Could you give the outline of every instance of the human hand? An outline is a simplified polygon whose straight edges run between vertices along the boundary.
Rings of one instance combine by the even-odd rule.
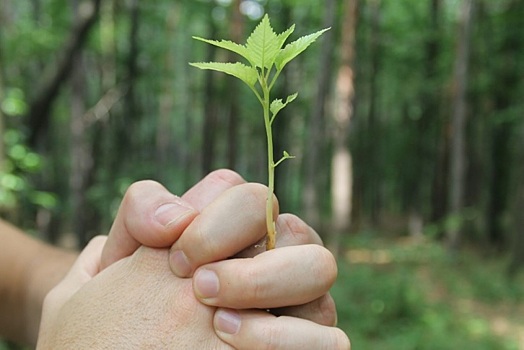
[[[222,308],[215,313],[214,324],[220,338],[237,349],[252,349],[265,346],[281,349],[349,349],[349,339],[341,330],[334,327],[336,323],[336,311],[334,302],[328,292],[336,277],[336,263],[331,253],[321,245],[321,241],[316,232],[296,216],[288,214],[280,215],[277,220],[277,249],[266,252],[258,242],[264,241],[265,231],[265,201],[267,189],[259,184],[241,184],[226,190],[197,217],[187,228],[171,249],[170,265],[175,274],[182,277],[193,276],[193,286],[196,295],[202,303]],[[271,313],[262,310],[271,309]]]
[[[278,241],[276,250],[266,253],[264,247],[255,243],[259,240],[264,242],[265,228],[265,188],[259,185],[250,184],[246,187],[244,180],[234,172],[222,170],[212,173],[186,193],[179,201],[184,201],[182,208],[192,208],[203,213],[188,225],[182,225],[178,211],[163,221],[171,223],[167,230],[163,227],[154,232],[158,225],[145,226],[141,223],[153,221],[155,208],[159,207],[173,195],[158,184],[148,182],[139,183],[128,191],[120,212],[134,215],[123,215],[116,221],[109,239],[120,237],[122,241],[134,236],[137,244],[147,244],[151,237],[160,237],[163,245],[179,239],[171,250],[170,263],[173,271],[182,277],[191,276],[199,266],[226,259],[232,256],[252,258],[260,254],[256,259],[231,259],[199,268],[193,282],[196,294],[201,301],[209,305],[234,309],[271,308],[272,314],[295,317],[286,324],[290,327],[307,319],[320,325],[331,326],[336,325],[336,310],[334,302],[328,292],[336,276],[336,265],[332,255],[321,246],[322,242],[315,231],[294,215],[286,214],[280,215],[277,220]],[[201,292],[207,287],[206,278],[214,278],[213,271],[219,278],[220,291],[212,299]],[[254,336],[253,331],[239,333],[237,337],[219,333],[235,345],[241,345],[242,341],[252,342]],[[264,315],[267,332],[287,332],[287,328],[274,321],[272,315]],[[120,257],[130,253],[122,250],[122,244],[116,238],[110,248],[103,251],[108,255]],[[337,329],[330,329],[340,343],[349,345],[348,337]],[[231,316],[220,309],[215,318],[216,322]],[[151,202],[146,207],[141,200],[146,194]],[[232,316],[236,318],[241,314],[249,320],[249,314],[242,312]],[[266,291],[263,297],[260,291]]]
[[[274,291],[273,295],[267,295],[263,298],[253,298],[249,293],[245,294],[240,293],[238,287],[242,285],[240,280],[234,280],[232,284],[233,288],[228,289],[221,288],[216,298],[205,298],[201,300],[211,305],[245,308],[258,307],[265,308],[292,305],[305,301],[305,305],[274,310],[274,313],[286,314],[312,320],[321,324],[332,325],[335,321],[335,311],[333,301],[326,292],[332,282],[334,269],[332,264],[329,270],[329,254],[320,253],[320,257],[324,256],[324,262],[316,265],[327,267],[327,279],[310,278],[316,274],[304,276],[291,269],[274,274],[263,272],[260,276],[274,276],[262,281],[251,283],[250,287],[258,290],[261,286],[266,288],[276,283],[276,288],[268,288]],[[266,345],[268,334],[273,334],[272,338],[277,349],[279,344],[283,348],[302,348],[305,343],[308,347],[319,343],[318,348],[322,348],[321,342],[316,343],[308,340],[308,336],[313,336],[317,340],[329,338],[333,341],[338,341],[338,346],[329,346],[325,348],[346,348],[350,346],[346,336],[340,331],[333,328],[322,327],[318,324],[293,317],[285,317],[276,318],[270,314],[254,310],[235,313],[230,310],[219,310],[215,316],[215,324],[217,328],[226,323],[243,318],[242,326],[234,336],[217,332],[227,341],[238,348],[244,348],[243,344],[253,349],[253,344]],[[227,188],[237,187],[238,183],[243,182],[236,174],[222,171],[211,175],[189,191],[183,198],[193,203],[194,207],[202,210],[217,196],[223,199],[216,199],[218,203],[203,211],[196,222],[212,224],[216,219],[220,224],[224,219],[222,214],[240,211],[248,214],[247,216],[235,215],[240,219],[232,221],[233,227],[247,220],[248,224],[245,228],[249,235],[241,235],[245,240],[235,241],[233,245],[227,243],[225,249],[235,250],[239,249],[248,242],[263,236],[259,228],[260,224],[264,219],[260,220],[259,213],[264,213],[263,206],[265,199],[265,191],[260,185],[245,185],[242,190],[234,189],[230,192]],[[182,220],[166,220],[171,223],[167,227],[160,225],[155,225],[153,220],[147,220],[153,217],[150,212],[154,212],[157,206],[151,204],[155,201],[141,202],[139,193],[147,193],[146,198],[156,198],[161,200],[155,203],[165,202],[170,203],[171,195],[157,184],[146,182],[138,184],[128,192],[119,213],[121,220],[117,217],[109,239],[119,238],[123,242],[135,240],[135,242],[143,243],[148,240],[156,239],[155,245],[160,245],[162,240],[169,241],[170,236],[178,237],[190,220],[184,221],[188,217],[196,215],[192,209],[186,210],[182,213]],[[277,223],[280,234],[279,246],[284,247],[299,243],[318,243],[319,240],[314,231],[294,216],[285,215],[280,217]],[[195,277],[194,288],[199,291],[199,275],[205,277],[206,272],[213,271],[219,276],[222,286],[223,278],[227,278],[227,272],[233,272],[238,267],[242,267],[247,260],[236,260],[229,260],[229,264],[210,266],[213,270],[198,269]],[[278,271],[278,264],[270,264],[278,261],[286,263],[286,259],[282,260],[283,250],[278,254],[278,250],[262,254],[257,258],[252,260],[249,265],[253,273],[264,266],[270,271]],[[191,273],[198,264],[199,258],[203,262],[224,258],[219,255],[224,253],[221,248],[216,251],[212,250],[221,246],[211,243],[208,253],[195,258],[191,258]],[[313,285],[304,282],[303,287],[294,291],[290,288],[281,288],[286,285],[291,285],[289,278],[283,285],[280,281],[288,272],[302,282],[314,279]],[[117,244],[113,255],[122,256],[132,252],[133,247],[126,254],[125,249],[133,245]],[[194,232],[185,241],[181,240],[181,246],[188,245],[191,241],[198,243],[199,238],[205,240],[206,235],[194,238]],[[247,201],[248,206],[235,207],[235,203],[242,203],[242,198],[253,196],[252,200]],[[245,256],[253,256],[257,254],[257,249],[250,249],[241,253]],[[238,300],[236,305],[230,304],[235,295],[246,295],[246,298]],[[304,273],[312,271],[307,263],[302,263]],[[298,259],[302,254],[298,250],[289,255]],[[224,234],[224,227],[218,227],[218,237]],[[111,246],[108,242],[103,252],[111,252]],[[182,249],[190,258],[193,254],[192,250]],[[319,246],[308,246],[309,252],[314,251]],[[205,330],[199,333],[196,327],[193,334],[205,334]],[[277,336],[276,332],[282,332],[279,334],[286,334],[286,338]],[[190,226],[187,231],[182,237],[189,233],[198,231],[191,231]],[[149,237],[140,228],[148,230]],[[213,230],[204,232],[213,236]],[[305,251],[307,257],[318,256],[312,255]],[[262,203],[262,209],[258,208],[258,202]],[[305,337],[293,337],[304,333]],[[246,188],[251,188],[245,197]],[[121,230],[119,234],[114,234],[116,230]],[[118,312],[110,312],[118,317]],[[255,225],[249,227],[249,221]],[[240,272],[249,270],[241,268]],[[221,212],[225,207],[230,209]],[[294,266],[292,261],[288,266]],[[133,333],[140,338],[139,333]],[[127,213],[127,215],[120,215],[120,213]],[[252,213],[256,214],[249,219]],[[225,230],[232,233],[234,230]],[[141,281],[140,275],[136,278]],[[253,190],[253,186],[259,188]],[[181,206],[187,209],[187,205]],[[179,285],[173,282],[173,286]],[[294,258],[290,260],[298,261]],[[317,298],[318,295],[324,296]],[[305,289],[306,293],[302,293]]]
[[[83,251],[64,280],[48,294],[45,300],[42,321],[37,349],[141,349],[145,348],[158,349],[232,349],[216,337],[212,326],[213,308],[202,304],[194,296],[190,280],[181,279],[173,275],[167,264],[168,253],[166,249],[139,248],[133,255],[120,260],[100,272],[101,253],[106,237],[95,237]]]

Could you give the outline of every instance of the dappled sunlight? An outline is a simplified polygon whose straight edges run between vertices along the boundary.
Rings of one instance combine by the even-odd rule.
[[[361,249],[353,249],[347,251],[345,255],[346,260],[351,263],[358,264],[378,264],[376,265],[388,264],[392,262],[391,256],[389,252],[381,249],[377,250]]]
[[[464,251],[458,259],[452,259],[440,243],[429,239],[406,237],[398,239],[375,239],[359,237],[350,241],[340,263],[340,278],[333,293],[340,310],[341,326],[354,337],[353,345],[361,349],[433,349],[446,344],[446,348],[461,349],[491,349],[524,350],[524,285],[516,281],[512,282],[505,277],[505,265],[500,263],[500,259],[490,260],[480,256],[473,250]]]

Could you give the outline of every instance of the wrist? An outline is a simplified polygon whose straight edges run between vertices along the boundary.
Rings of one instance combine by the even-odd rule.
[[[42,305],[45,297],[51,289],[59,283],[65,276],[73,264],[77,256],[77,253],[61,249],[39,242],[39,247],[33,251],[26,266],[24,276],[26,276],[25,284],[24,307],[23,305],[24,313],[25,338],[29,344],[36,344],[40,324],[42,309]]]

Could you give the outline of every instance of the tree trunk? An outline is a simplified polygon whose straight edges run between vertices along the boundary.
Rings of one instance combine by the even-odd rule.
[[[467,107],[467,88],[470,46],[471,21],[472,8],[474,4],[474,0],[463,0],[458,34],[458,38],[453,81],[454,81],[454,93],[452,105],[452,117],[451,122],[452,132],[451,136],[450,165],[450,180],[449,197],[450,201],[449,214],[453,219],[454,224],[449,227],[447,233],[447,238],[450,249],[453,251],[457,250],[460,244],[461,236],[461,224],[464,206],[464,189],[466,158],[465,135]]]
[[[354,80],[355,41],[357,24],[358,0],[344,0],[345,8],[343,18],[344,23],[342,28],[341,61],[338,71],[335,95],[335,106],[333,116],[333,144],[334,151],[332,161],[332,193],[333,227],[331,240],[329,246],[337,257],[340,252],[340,243],[342,235],[349,231],[351,217],[353,176],[351,155],[349,150],[348,141],[350,122],[353,114]]]
[[[106,0],[101,4],[100,15],[100,23],[99,27],[100,37],[99,37],[102,55],[101,60],[101,80],[102,90],[106,91],[114,87],[117,83],[116,72],[117,72],[116,65],[117,67],[116,58],[117,57],[116,50],[115,14],[115,0]]]
[[[513,242],[511,251],[512,255],[508,270],[510,276],[514,277],[519,270],[521,270],[524,265],[524,127],[521,127],[520,135],[520,139],[517,145],[519,148],[519,153],[516,159],[517,176],[516,199],[513,213],[513,224],[512,228],[514,232]]]
[[[180,8],[177,4],[173,4],[169,9],[166,18],[166,37],[169,44],[165,51],[164,65],[163,90],[160,96],[159,111],[156,134],[156,152],[157,176],[163,181],[167,181],[171,175],[169,163],[173,161],[170,157],[170,148],[173,131],[171,125],[175,104],[176,95],[174,91],[174,86],[175,82],[173,77],[175,70],[176,55],[173,47],[176,37],[175,33],[178,25]]]
[[[229,107],[227,139],[228,146],[227,149],[227,160],[228,168],[232,169],[236,168],[238,146],[238,128],[240,119],[239,116],[239,108],[240,104],[238,91],[239,87],[238,81],[235,79],[231,79],[228,96],[229,100]],[[232,4],[232,11],[229,31],[231,40],[238,43],[243,42],[244,24],[244,17],[240,11],[241,0],[234,0]],[[229,52],[229,62],[233,62],[238,59],[237,55]]]
[[[137,98],[135,91],[135,86],[139,75],[138,66],[139,44],[138,45],[139,40],[138,36],[139,32],[140,15],[139,0],[131,0],[130,5],[130,22],[131,22],[129,34],[129,51],[127,57],[127,73],[129,81],[129,89],[126,96],[127,119],[135,122],[131,124],[136,124],[136,119],[138,118]]]
[[[304,215],[309,224],[316,228],[320,223],[320,207],[318,198],[320,173],[321,165],[321,156],[325,151],[325,117],[326,101],[329,94],[329,83],[331,79],[332,65],[332,55],[334,47],[334,35],[332,30],[326,33],[322,41],[322,48],[318,70],[317,86],[315,102],[312,109],[312,113],[308,125],[304,158],[305,173],[303,197],[303,201]],[[333,27],[336,15],[336,0],[326,0],[323,27]]]
[[[431,0],[429,8],[430,27],[429,32],[430,34],[426,42],[425,49],[425,64],[424,75],[425,85],[420,97],[422,109],[420,118],[416,122],[416,132],[414,149],[416,156],[412,165],[413,171],[413,175],[410,179],[410,183],[407,184],[409,193],[408,198],[410,217],[421,224],[415,224],[416,230],[410,230],[410,234],[415,235],[420,235],[425,221],[428,217],[428,213],[425,209],[429,207],[426,203],[429,201],[429,196],[425,189],[431,186],[431,181],[436,175],[432,168],[433,164],[430,162],[434,159],[436,139],[438,135],[435,133],[440,117],[439,112],[438,93],[439,85],[437,84],[438,70],[438,64],[440,51],[439,42],[439,20],[440,16],[441,0]]]
[[[40,84],[36,89],[36,94],[29,106],[28,119],[28,124],[30,129],[29,144],[35,146],[40,138],[41,134],[47,127],[49,123],[51,108],[58,95],[60,88],[67,80],[72,70],[75,54],[81,49],[87,38],[89,31],[95,22],[96,17],[99,11],[101,0],[94,0],[92,1],[85,1],[86,6],[80,6],[81,10],[70,35],[65,44],[60,55],[58,62],[52,62],[47,66]]]
[[[86,110],[86,82],[84,61],[82,52],[80,51],[75,53],[73,60],[73,70],[71,78],[71,142],[70,155],[71,163],[70,178],[69,182],[70,186],[70,191],[72,219],[72,229],[74,234],[77,239],[78,247],[81,249],[87,244],[90,238],[89,229],[90,224],[88,219],[89,217],[86,195],[88,184],[88,179],[92,166],[92,156],[89,150],[88,134],[86,128],[84,117]],[[75,18],[78,18],[78,1],[73,1],[74,6]]]
[[[524,172],[514,171],[521,167],[523,156],[514,163],[515,140],[522,140],[523,133],[518,134],[514,131],[522,121],[516,118],[499,118],[497,123],[492,123],[491,136],[492,140],[491,161],[491,173],[490,192],[487,215],[488,239],[491,247],[499,251],[503,249],[506,243],[506,232],[508,228],[504,220],[508,215],[510,202],[512,198],[512,178],[516,175],[523,176]],[[497,62],[505,62],[494,67],[493,75],[498,87],[490,92],[494,103],[495,113],[505,113],[515,107],[521,99],[522,74],[515,73],[522,70],[522,58],[524,47],[521,34],[513,28],[522,27],[524,8],[522,1],[514,0],[509,2],[504,14],[504,26],[499,31],[498,39],[492,46],[492,50],[497,53]],[[524,144],[522,141],[519,146],[524,148]]]
[[[217,132],[217,109],[216,100],[214,97],[215,91],[214,87],[215,73],[211,71],[205,71],[204,106],[204,112],[203,135],[202,174],[200,175],[204,176],[213,170],[215,157],[216,153],[215,148]],[[215,38],[217,30],[212,14],[212,11],[210,8],[208,17],[209,30],[208,37]],[[206,61],[210,62],[214,60],[216,50],[214,45],[207,45],[207,57]]]
[[[381,53],[380,40],[380,26],[381,0],[372,0],[370,5],[371,7],[371,25],[370,42],[371,70],[369,78],[369,98],[368,123],[366,133],[365,148],[368,172],[366,174],[368,178],[366,182],[369,193],[369,207],[371,215],[371,220],[373,225],[378,225],[379,221],[381,207],[380,180],[379,175],[380,161],[380,126],[377,120],[377,116],[378,87],[378,77]]]
[[[0,139],[0,174],[5,170],[5,155],[6,157],[5,149],[5,145],[3,136],[5,131],[5,116],[1,107],[0,110],[0,135],[3,135]],[[3,102],[5,98],[4,87],[5,89],[4,74],[4,70],[3,43],[3,39],[2,26],[0,26],[0,107]],[[0,21],[4,18],[3,8],[0,6]]]

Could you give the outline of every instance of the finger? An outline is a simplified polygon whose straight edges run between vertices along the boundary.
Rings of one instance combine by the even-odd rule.
[[[217,198],[220,195],[227,190],[235,186],[246,183],[245,181],[240,175],[233,171],[225,169],[221,169],[212,172],[209,174],[202,180],[186,192],[182,197],[186,201],[199,211],[201,211]]]
[[[289,316],[309,320],[318,324],[328,326],[336,326],[337,322],[337,314],[335,302],[328,292],[321,297],[309,303],[302,305],[271,309],[271,313],[277,316]]]
[[[159,183],[152,181],[141,181],[135,183],[127,190],[109,234],[108,240],[102,254],[102,269],[123,258],[132,254],[141,245],[158,248],[170,246],[180,236],[183,231],[198,214],[197,210],[188,202],[172,194]]]
[[[323,244],[321,239],[314,229],[313,229],[297,216],[292,214],[280,214],[277,219],[276,224],[277,233],[276,240],[276,248],[291,246],[311,244],[317,244],[322,246]],[[265,244],[265,239],[262,239],[258,244],[252,245],[235,256],[244,258],[249,257],[253,257],[266,251]]]
[[[215,332],[222,340],[237,349],[274,349],[297,350],[307,349],[330,350],[337,349],[350,350],[349,337],[340,329],[316,324],[310,321],[286,316],[278,317],[265,312],[252,310],[236,311],[228,309],[219,309],[215,312],[214,321]]]
[[[233,171],[225,170],[218,170],[211,173],[193,187],[181,198],[172,194],[160,184],[153,181],[143,181],[133,184],[127,191],[109,235],[108,243],[102,255],[102,268],[106,267],[117,260],[130,255],[141,245],[152,247],[167,247],[173,244],[187,226],[201,210],[227,189],[244,182],[242,178]]]
[[[169,261],[172,270],[178,277],[190,277],[197,266],[230,257],[264,237],[266,233],[266,204],[267,188],[259,184],[250,183],[233,187],[221,194],[215,201],[205,208],[202,212],[187,228],[184,233],[171,249]],[[278,203],[274,196],[274,215],[276,218],[278,211]]]
[[[333,284],[337,275],[337,267],[334,257],[326,248],[316,245],[302,245],[270,250],[250,259],[232,259],[209,264],[198,269],[195,273],[193,280],[193,286],[196,296],[204,303],[208,305],[225,307],[237,309],[250,308],[259,308],[264,309],[306,304],[326,294]]]

